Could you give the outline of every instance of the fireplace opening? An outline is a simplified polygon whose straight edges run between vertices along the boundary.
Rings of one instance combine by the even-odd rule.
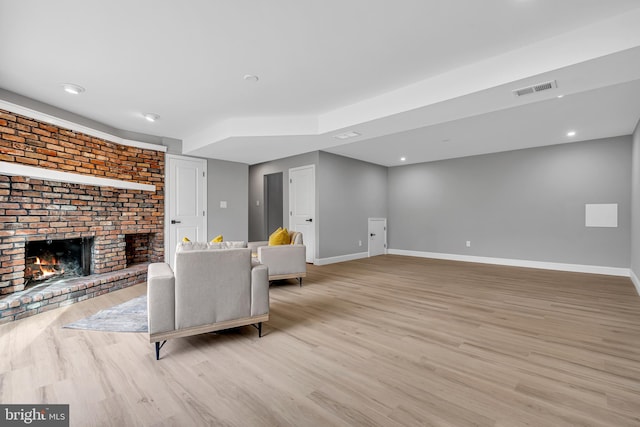
[[[26,286],[43,283],[49,281],[91,275],[91,257],[93,242],[93,237],[56,240],[30,241],[26,243],[26,253],[24,277]]]
[[[125,235],[125,244],[126,264],[127,268],[136,264],[149,262],[151,251],[151,244],[154,233],[136,233],[134,234],[129,234]]]

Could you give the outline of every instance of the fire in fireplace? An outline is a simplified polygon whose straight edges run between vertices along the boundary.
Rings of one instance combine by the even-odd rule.
[[[53,255],[47,254],[49,255],[42,259],[38,256],[27,259],[26,276],[32,280],[36,281],[41,280],[45,280],[50,277],[64,274],[65,270],[61,263],[58,262],[57,258]]]
[[[26,243],[26,253],[24,277],[26,286],[55,279],[63,279],[89,275],[91,268],[91,257],[93,237],[56,240],[32,241]]]

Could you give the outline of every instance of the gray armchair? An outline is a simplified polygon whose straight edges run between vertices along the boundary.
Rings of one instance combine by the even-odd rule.
[[[268,241],[249,242],[248,246],[258,261],[262,264],[267,266],[269,271],[269,281],[292,278],[297,278],[300,286],[302,285],[302,278],[306,276],[306,247],[303,243],[302,233],[294,231],[289,232],[291,244],[287,245],[268,246]]]
[[[262,336],[261,323],[269,320],[269,284],[267,266],[252,264],[250,248],[217,249],[219,246],[204,244],[179,244],[175,257],[175,272],[167,263],[154,263],[149,265],[147,281],[149,338],[151,343],[155,343],[156,359],[159,360],[160,350],[168,339],[182,337],[248,325],[255,325]]]

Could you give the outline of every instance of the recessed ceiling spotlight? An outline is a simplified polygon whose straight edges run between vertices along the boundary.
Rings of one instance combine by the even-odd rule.
[[[255,75],[247,74],[242,78],[246,81],[253,82],[257,82],[259,81],[259,77]]]
[[[567,135],[568,137],[572,137],[576,135],[576,131],[569,131],[568,133],[567,131]]]
[[[353,131],[348,131],[350,132],[341,133],[343,134],[334,135],[334,138],[343,140],[359,136],[361,135],[360,133]]]
[[[561,94],[556,97],[558,98],[563,98],[564,96],[565,95]]]
[[[144,113],[143,116],[146,120],[150,122],[154,122],[160,119],[160,117],[158,114],[152,113]]]
[[[77,95],[84,92],[85,90],[86,89],[78,85],[70,83],[66,83],[62,85],[64,91],[71,94],[76,95]]]
[[[400,157],[400,161],[402,162],[405,162],[406,161],[406,157],[402,156],[404,157]]]

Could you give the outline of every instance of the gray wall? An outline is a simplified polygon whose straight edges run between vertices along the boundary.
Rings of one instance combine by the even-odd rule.
[[[631,269],[637,278],[640,278],[640,122],[639,122],[633,135],[632,175],[631,192],[632,190],[632,206],[631,210],[632,220],[631,247]]]
[[[238,240],[248,241],[248,232],[247,228],[248,218],[248,165],[240,163],[208,159],[207,164],[208,180],[207,178],[208,230],[208,240],[219,234],[223,235],[225,241]],[[227,209],[220,207],[220,201],[227,201]]]
[[[385,167],[325,152],[320,152],[319,166],[317,172],[319,236],[321,240],[319,246],[318,258],[326,258],[357,253],[366,252],[368,248],[368,218],[373,217],[387,218],[387,168]],[[362,246],[358,246],[358,241],[362,241]]]
[[[264,175],[280,172],[283,172],[283,226],[289,228],[289,184],[288,169],[313,164],[318,168],[318,162],[319,154],[317,151],[304,154],[250,166],[249,169],[249,193],[248,197],[249,221],[249,241],[256,241],[265,240],[266,234],[264,218]],[[318,242],[318,231],[316,226],[316,242]],[[316,178],[316,189],[318,184],[317,176]],[[318,206],[316,193],[316,208]],[[316,246],[316,255],[319,249]]]
[[[516,259],[628,268],[630,264],[631,205],[631,136],[583,142],[390,168],[389,173],[389,247],[395,249]],[[585,228],[585,203],[619,203],[619,228]],[[464,246],[467,240],[471,240],[471,248]]]
[[[255,165],[249,167],[249,241],[262,240],[269,234],[265,229],[264,206],[264,175],[283,171],[283,223],[286,228],[289,224],[288,212],[289,210],[288,169],[312,164],[316,165],[316,258],[326,258],[363,252],[367,252],[367,218],[372,217],[387,217],[387,168],[356,160],[324,152],[313,152],[301,155]],[[360,239],[364,246],[357,245]]]

